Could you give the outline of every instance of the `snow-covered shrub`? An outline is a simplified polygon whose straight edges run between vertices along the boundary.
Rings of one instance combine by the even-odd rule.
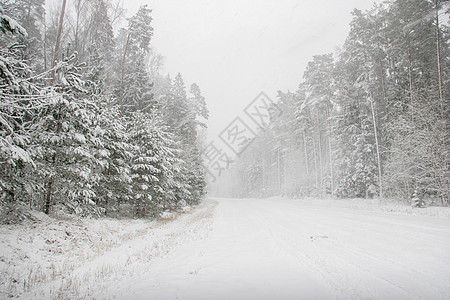
[[[421,208],[426,206],[426,204],[424,200],[422,195],[419,193],[417,189],[416,189],[413,194],[411,200],[411,206],[416,207],[417,207]]]

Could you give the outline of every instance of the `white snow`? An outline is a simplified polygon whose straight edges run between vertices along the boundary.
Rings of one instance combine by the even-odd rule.
[[[61,244],[56,234],[49,229],[70,231],[72,241],[60,245],[61,250],[46,256],[41,268],[43,274],[47,274],[47,265],[51,262],[59,273],[33,285],[24,292],[16,292],[23,298],[45,298],[146,299],[448,299],[450,292],[450,208],[415,209],[405,205],[392,205],[374,200],[321,200],[315,199],[295,200],[276,197],[267,199],[209,199],[195,209],[176,215],[165,215],[163,220],[155,222],[124,220],[86,220],[68,221],[69,225],[39,223],[36,228],[1,227],[0,271],[11,275],[11,268],[15,268],[15,280],[21,281],[28,275],[25,271],[32,261],[43,255],[37,248],[52,249],[42,237],[45,233]],[[2,283],[1,290],[5,290],[8,284]],[[73,255],[84,251],[84,256]],[[9,259],[9,269],[4,266]],[[30,238],[35,242],[26,244]],[[75,231],[77,221],[80,228]]]
[[[25,37],[28,37],[28,33],[27,32],[17,21],[13,19],[8,16],[5,15],[4,16],[2,11],[0,11],[0,16],[2,20],[2,23],[4,22],[8,23],[9,25],[9,26],[13,32],[17,32],[21,34]]]

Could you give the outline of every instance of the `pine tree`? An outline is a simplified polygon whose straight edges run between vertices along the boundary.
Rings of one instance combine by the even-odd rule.
[[[44,21],[45,4],[45,0],[15,0],[11,1],[3,1],[3,8],[7,14],[21,24],[22,28],[26,28],[27,33],[26,37],[21,35],[17,36],[18,42],[23,47],[22,56],[29,66],[39,72],[43,71],[44,66],[43,57],[43,52],[41,47],[42,41],[41,27]]]
[[[158,121],[151,118],[148,114],[136,113],[134,117],[137,119],[131,131],[130,138],[136,142],[133,150],[133,154],[131,170],[131,176],[133,183],[134,206],[136,210],[136,216],[143,217],[148,215],[155,216],[164,209],[172,209],[177,207],[181,200],[185,199],[189,196],[189,192],[180,186],[177,176],[181,166],[185,163],[177,157],[179,152],[169,133],[165,132]]]
[[[205,127],[207,126],[203,123],[209,118],[209,111],[206,104],[205,98],[203,97],[201,93],[200,88],[196,83],[193,83],[190,87],[189,93],[193,96],[188,99],[189,103],[189,105],[195,116],[198,125],[203,126],[201,127]]]
[[[15,46],[18,41],[17,34],[27,38],[27,32],[16,20],[7,15],[0,5],[0,30],[3,32],[0,37],[0,123],[0,162],[1,166],[0,187],[0,204],[14,204],[18,201],[26,199],[30,200],[36,187],[35,182],[29,180],[27,175],[35,166],[34,158],[36,154],[35,150],[29,146],[31,138],[30,127],[30,120],[32,120],[42,104],[42,99],[39,95],[41,90],[27,79],[33,74],[31,68],[23,58],[23,48]]]
[[[150,24],[152,20],[151,14],[151,10],[145,5],[140,7],[137,13],[127,21],[129,21],[127,30],[121,30],[123,45],[123,53],[121,59],[121,63],[120,70],[121,74],[120,79],[120,84],[118,92],[119,105],[121,108],[123,114],[129,109],[152,109],[152,95],[150,92],[151,84],[148,80],[148,75],[145,69],[145,59],[150,50],[150,41],[153,34],[153,29]]]
[[[417,207],[421,208],[426,206],[426,204],[422,197],[420,196],[418,191],[416,190],[415,190],[412,196],[411,202],[411,206],[416,207]]]
[[[73,56],[69,56],[59,63],[56,72],[58,76],[50,101],[46,109],[41,111],[38,119],[33,125],[33,134],[40,152],[38,164],[40,172],[46,179],[46,197],[44,209],[48,214],[52,205],[59,203],[76,213],[83,214],[99,214],[100,212],[94,201],[95,195],[94,187],[97,178],[95,170],[99,165],[96,155],[101,148],[98,141],[99,139],[95,124],[97,122],[98,108],[91,100],[85,82],[81,80],[80,67]]]
[[[207,117],[208,115],[204,102],[200,93],[200,89],[194,87],[193,93],[194,99],[188,99],[185,84],[181,74],[178,73],[173,82],[167,77],[165,92],[160,98],[159,103],[161,107],[162,118],[169,130],[180,144],[181,154],[180,158],[185,162],[185,175],[179,178],[185,189],[190,192],[185,200],[189,204],[193,204],[198,203],[205,192],[206,184],[205,178],[200,156],[200,146],[197,139],[197,126],[199,117]]]
[[[106,98],[104,103],[99,104],[102,109],[99,117],[100,121],[98,125],[103,132],[101,142],[104,147],[103,151],[98,154],[106,160],[101,169],[101,173],[99,177],[98,184],[95,186],[98,204],[105,209],[106,215],[116,215],[121,213],[121,204],[127,204],[133,200],[131,170],[131,161],[133,157],[133,144],[130,140],[130,134],[128,133],[127,122],[124,117],[120,117],[120,113],[117,106],[112,106],[110,102]]]
[[[314,56],[313,61],[309,62],[304,74],[306,91],[307,97],[306,101],[307,105],[311,106],[313,117],[313,124],[316,132],[312,138],[316,140],[313,143],[317,145],[317,155],[318,167],[319,183],[318,190],[321,195],[327,189],[330,193],[334,190],[333,167],[333,161],[331,147],[331,114],[333,107],[333,71],[334,67],[332,54],[320,55]]]
[[[113,73],[113,64],[111,64],[114,58],[114,36],[111,22],[108,13],[107,2],[104,0],[93,1],[90,15],[88,28],[92,28],[92,30],[88,30],[86,41],[87,63],[89,70],[85,77],[88,80],[94,82],[99,90],[106,94],[111,87],[114,78]]]

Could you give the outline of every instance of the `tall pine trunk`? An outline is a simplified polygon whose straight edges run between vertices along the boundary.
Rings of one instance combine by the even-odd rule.
[[[323,193],[323,163],[322,154],[323,156],[321,137],[321,129],[319,117],[317,112],[316,116],[318,135],[318,149],[319,175],[319,187],[320,195],[324,194]]]
[[[58,58],[59,50],[61,41],[61,37],[63,28],[64,16],[65,14],[66,0],[63,0],[61,11],[57,36],[55,47],[54,55],[52,63],[52,67],[51,80],[50,85],[52,86],[54,83],[56,75],[56,71],[55,68]]]
[[[308,155],[308,149],[306,141],[306,130],[303,130],[302,133],[303,140],[304,152],[304,159],[306,170],[307,178],[309,178],[310,172],[309,168]]]
[[[129,32],[127,38],[127,40],[125,46],[122,60],[121,65],[121,73],[120,92],[119,100],[120,116],[124,115],[123,114],[123,104],[124,84],[124,80],[125,68],[126,56],[128,49],[131,33],[132,32]]]
[[[409,85],[410,95],[410,106],[413,102],[413,75],[412,66],[413,66],[411,54],[410,45],[409,40],[407,46],[408,64],[409,64],[408,67]]]
[[[445,114],[444,109],[445,109],[443,85],[442,67],[441,60],[441,53],[440,38],[439,17],[439,1],[435,0],[435,14],[436,36],[437,58],[437,68],[439,87],[439,93],[441,108],[441,116],[444,122]]]
[[[57,61],[58,54],[60,45],[63,26],[66,3],[66,0],[63,0],[61,11],[59,24],[56,43],[54,56],[52,64],[52,69],[50,85],[53,86],[56,76],[56,72],[55,68]],[[53,173],[49,179],[47,183],[44,211],[47,214],[49,214],[51,203],[52,198],[54,181],[55,179]],[[62,110],[61,106],[60,106],[57,118],[57,128],[56,134],[59,135],[61,130],[61,116]],[[57,159],[57,155],[55,151],[52,157],[52,167],[54,168],[56,164]]]
[[[447,146],[447,115],[445,112],[446,108],[444,95],[442,66],[441,57],[440,31],[439,16],[439,0],[435,0],[435,29],[436,35],[437,67],[438,79],[439,93],[440,103],[441,125],[441,129],[443,133],[443,142],[445,149],[449,148]],[[444,186],[442,190],[444,195],[441,195],[441,199],[442,205],[446,205],[445,197],[449,202],[450,196],[450,190],[448,184],[448,179],[443,173],[444,179]],[[445,158],[445,164],[448,160],[448,154]]]
[[[327,129],[328,141],[329,161],[330,181],[330,193],[333,194],[334,188],[334,179],[333,160],[332,150],[331,137],[332,128],[331,130],[330,120],[331,116],[329,105],[327,105]]]
[[[379,197],[383,199],[383,183],[382,178],[381,159],[380,150],[379,139],[378,135],[377,124],[374,106],[372,97],[369,100],[371,105],[371,109],[373,122],[373,128],[374,132],[376,149],[377,159],[378,174],[379,192]]]
[[[319,189],[319,181],[317,167],[317,154],[315,140],[314,136],[312,136],[313,148],[313,155],[314,167],[315,185],[316,189]]]

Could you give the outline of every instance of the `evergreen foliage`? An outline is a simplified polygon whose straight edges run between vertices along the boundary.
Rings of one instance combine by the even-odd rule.
[[[415,189],[439,199],[442,205],[447,205],[449,200],[448,111],[449,29],[447,20],[450,6],[450,1],[395,0],[376,5],[368,11],[354,10],[349,34],[342,49],[334,58],[331,54],[316,55],[306,68],[303,78],[295,95],[279,93],[278,105],[284,113],[273,116],[271,124],[260,133],[237,161],[236,171],[239,178],[250,180],[243,186],[235,183],[242,196],[250,196],[262,190],[265,195],[280,194],[296,194],[301,196],[330,194],[340,197],[354,197],[369,198],[374,196],[391,197],[409,201]],[[261,155],[259,147],[265,148],[266,152]]]
[[[121,30],[121,35],[113,37],[109,0],[75,1],[73,15],[69,13],[69,22],[73,23],[73,32],[66,30],[61,47],[64,51],[52,70],[45,61],[53,50],[47,43],[40,43],[43,20],[43,1],[30,1],[13,0],[0,2],[0,106],[0,211],[12,211],[9,207],[23,204],[49,213],[60,209],[81,215],[147,217],[157,217],[161,212],[199,203],[206,190],[197,137],[197,115],[207,119],[206,105],[197,85],[193,85],[194,100],[189,101],[180,73],[167,89],[153,89],[153,81],[162,82],[153,67],[148,65],[151,54],[150,44],[153,34],[151,10],[143,5],[130,20],[128,27]],[[168,111],[169,98],[177,102]],[[50,25],[49,32],[57,27]]]

